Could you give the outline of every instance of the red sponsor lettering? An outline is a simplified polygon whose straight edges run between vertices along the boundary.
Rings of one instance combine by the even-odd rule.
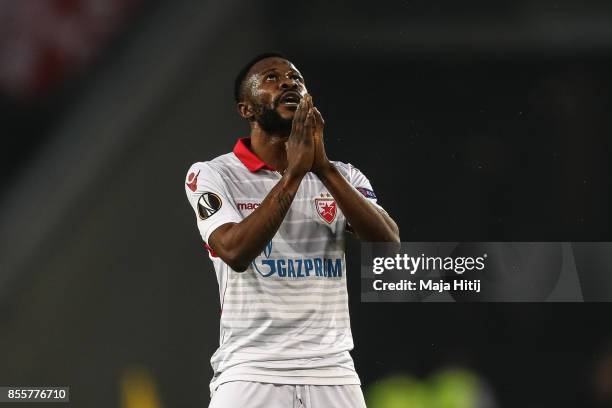
[[[260,203],[250,202],[248,203],[237,203],[237,206],[239,210],[253,210],[260,206]]]

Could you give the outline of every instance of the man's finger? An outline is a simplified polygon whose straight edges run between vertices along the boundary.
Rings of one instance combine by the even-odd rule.
[[[309,109],[307,102],[304,98],[300,102],[301,107],[299,119],[302,124],[305,122]]]
[[[305,127],[312,127],[314,124],[314,115],[312,109],[308,110],[304,124]]]
[[[302,126],[304,121],[305,115],[305,104],[303,100],[301,100],[296,110],[292,123],[292,128],[291,135],[299,136],[302,130]]]
[[[303,132],[304,140],[312,140],[312,139],[314,135],[314,114],[312,110],[313,109],[310,109],[307,114],[307,116],[304,125],[304,130]]]
[[[319,110],[315,107],[313,110],[315,115],[315,118],[318,124],[322,125],[323,127],[325,123],[323,118]]]
[[[294,114],[293,120],[292,121],[292,125],[291,134],[294,134],[297,130],[297,125],[300,111],[301,107],[301,103],[299,103]]]

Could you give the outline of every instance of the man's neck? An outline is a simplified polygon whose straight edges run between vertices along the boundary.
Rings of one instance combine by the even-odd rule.
[[[273,167],[278,171],[283,172],[287,167],[287,157],[285,144],[287,140],[288,136],[286,135],[270,133],[264,131],[259,127],[253,127],[251,130],[251,150],[264,162]]]

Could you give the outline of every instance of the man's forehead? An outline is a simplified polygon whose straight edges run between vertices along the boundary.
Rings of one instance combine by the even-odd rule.
[[[268,70],[274,69],[283,70],[293,70],[299,72],[297,68],[289,61],[285,59],[278,57],[269,57],[261,60],[254,64],[249,71],[248,76],[264,72]]]

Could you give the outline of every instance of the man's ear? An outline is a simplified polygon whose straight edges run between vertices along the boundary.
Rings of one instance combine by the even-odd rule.
[[[246,119],[250,120],[254,115],[254,110],[252,105],[248,102],[242,101],[237,104],[237,109],[240,116]]]

